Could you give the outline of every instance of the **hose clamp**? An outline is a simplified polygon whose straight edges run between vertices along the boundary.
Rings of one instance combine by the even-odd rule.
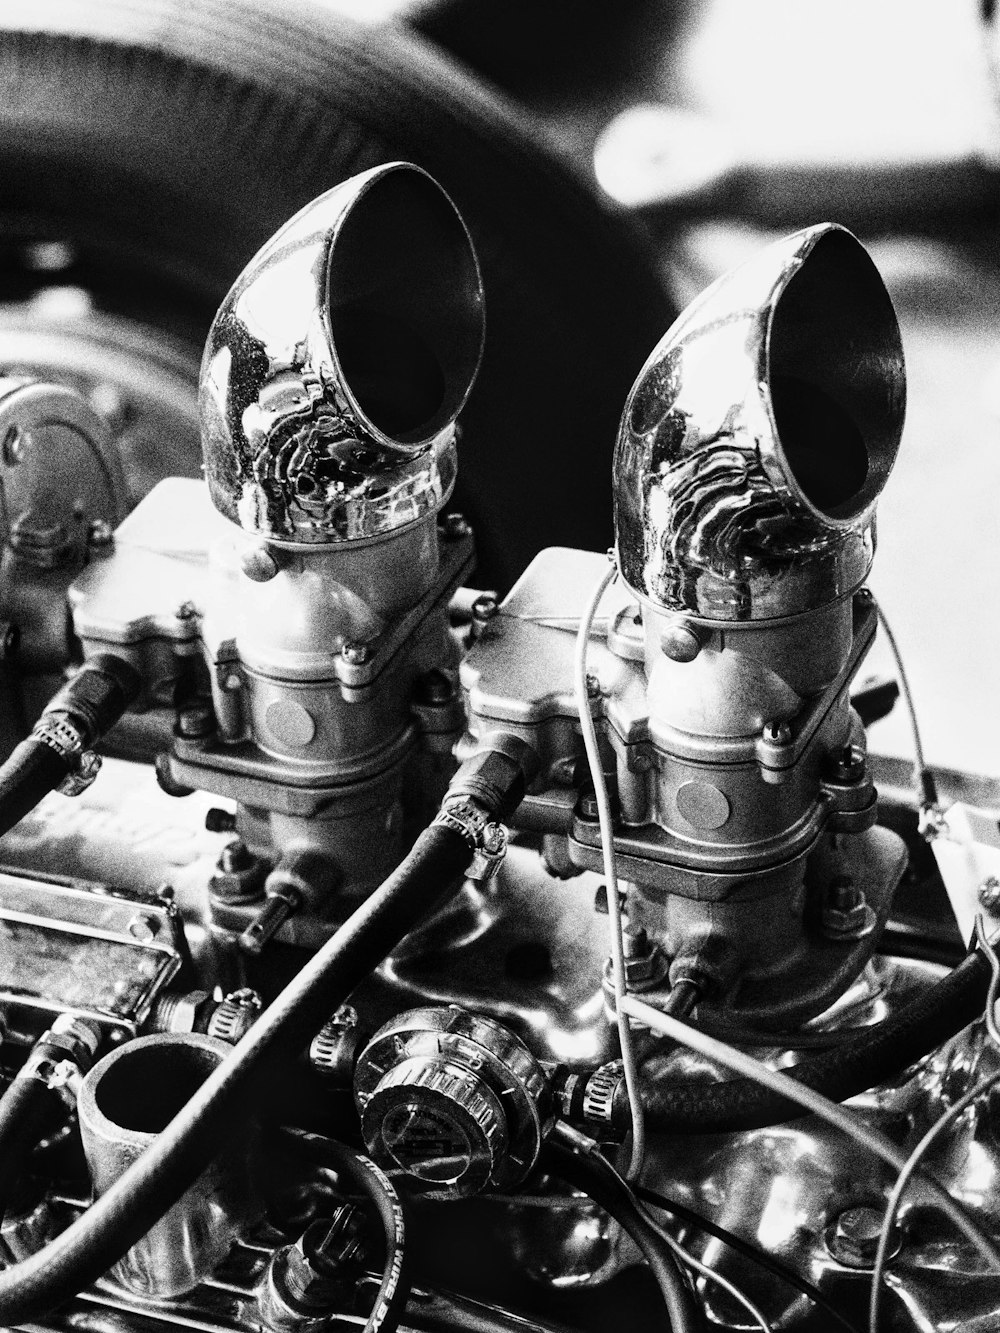
[[[613,1109],[615,1096],[622,1082],[624,1075],[622,1061],[614,1061],[599,1067],[587,1081],[583,1091],[582,1108],[584,1117],[587,1121],[609,1128],[613,1123]]]
[[[70,770],[54,790],[63,795],[72,797],[80,794],[92,784],[101,768],[101,758],[93,751],[85,748],[86,737],[65,713],[48,712],[43,714],[33,729],[32,735],[57,753]]]
[[[473,801],[465,798],[454,798],[445,802],[433,823],[456,831],[472,848],[474,855],[466,874],[470,880],[488,880],[496,874],[505,856],[507,848],[507,835],[504,827],[491,819],[487,813]]]
[[[67,764],[74,763],[84,752],[85,737],[66,715],[47,712],[43,714],[33,728],[32,735],[55,751]]]

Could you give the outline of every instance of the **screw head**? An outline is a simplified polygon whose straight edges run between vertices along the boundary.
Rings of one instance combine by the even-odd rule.
[[[978,899],[981,906],[990,911],[1000,908],[1000,879],[996,876],[990,875],[983,880],[978,889]]]
[[[243,574],[253,582],[266,583],[275,577],[279,571],[279,563],[272,552],[265,543],[257,543],[245,550],[240,557],[240,563]]]
[[[701,640],[693,628],[685,623],[678,621],[669,625],[662,631],[660,639],[661,650],[668,659],[678,663],[688,663],[696,659],[702,648]]]
[[[601,697],[601,684],[598,676],[589,672],[586,677],[586,682],[587,698],[594,699]]]
[[[347,664],[359,666],[364,664],[370,659],[371,649],[367,643],[359,642],[345,642],[341,649],[341,655]]]
[[[478,621],[487,621],[493,619],[499,613],[499,604],[496,596],[491,593],[484,593],[475,599],[472,605],[472,616]]]

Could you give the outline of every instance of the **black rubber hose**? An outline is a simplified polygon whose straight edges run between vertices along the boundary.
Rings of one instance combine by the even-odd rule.
[[[44,796],[56,788],[67,775],[67,764],[54,748],[34,736],[29,736],[18,744],[0,767],[0,835],[8,831],[38,805]]]
[[[896,1014],[874,1028],[860,1029],[855,1039],[806,1060],[784,1071],[788,1076],[835,1101],[842,1101],[892,1077],[949,1039],[983,1013],[990,973],[987,960],[977,951],[969,954],[955,969]],[[807,1114],[799,1105],[744,1077],[707,1084],[679,1083],[649,1084],[642,1090],[647,1129],[655,1133],[686,1134],[726,1133],[761,1128],[792,1120]],[[617,1097],[613,1110],[613,1128],[624,1136],[631,1122],[625,1095]]]
[[[111,654],[100,654],[86,662],[49,702],[30,736],[18,744],[0,768],[0,835],[7,832],[75,769],[80,749],[89,749],[110,729],[137,695],[141,687],[141,677],[131,664]],[[62,743],[52,743],[42,738],[46,731],[54,732],[57,740],[64,727],[76,742],[77,750],[65,750]]]
[[[471,859],[472,849],[460,832],[435,824],[422,833],[401,865],[354,913],[265,1010],[243,1038],[145,1152],[85,1213],[39,1252],[0,1273],[0,1324],[7,1326],[39,1320],[99,1278],[135,1244],[196,1179],[255,1102],[267,1072],[298,1054],[354,988],[458,881]]]
[[[669,1333],[695,1333],[701,1326],[701,1319],[686,1279],[675,1258],[644,1214],[628,1186],[599,1156],[578,1154],[551,1141],[546,1147],[542,1160],[542,1167],[584,1192],[617,1222],[635,1243],[645,1258],[662,1295],[669,1319]]]
[[[61,1128],[68,1116],[68,1109],[59,1094],[35,1077],[15,1077],[0,1098],[0,1224],[9,1206],[13,1192],[31,1161],[31,1154],[40,1143]]]
[[[364,1333],[395,1333],[402,1319],[410,1291],[411,1281],[406,1236],[406,1217],[402,1199],[385,1173],[367,1157],[325,1137],[287,1128],[282,1135],[315,1160],[347,1177],[372,1205],[380,1220],[385,1242],[385,1259],[382,1279],[372,1312],[365,1325]]]

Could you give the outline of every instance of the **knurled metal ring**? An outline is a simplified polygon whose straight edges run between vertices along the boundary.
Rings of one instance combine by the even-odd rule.
[[[85,738],[79,731],[63,714],[49,714],[42,716],[33,728],[32,735],[53,749],[64,759],[73,759],[83,751]]]

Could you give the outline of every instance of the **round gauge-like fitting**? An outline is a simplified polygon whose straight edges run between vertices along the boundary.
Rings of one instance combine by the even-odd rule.
[[[488,1190],[509,1188],[524,1178],[535,1163],[549,1120],[549,1089],[545,1075],[528,1048],[502,1025],[454,1006],[417,1009],[397,1016],[376,1033],[360,1056],[355,1069],[355,1092],[365,1141],[373,1160],[405,1172],[427,1198],[463,1198]]]

